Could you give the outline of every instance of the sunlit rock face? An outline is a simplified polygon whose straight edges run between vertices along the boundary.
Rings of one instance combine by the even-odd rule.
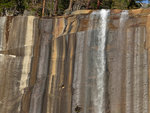
[[[125,11],[117,10],[102,10],[92,11],[85,10],[75,12],[71,15],[47,19],[30,16],[26,17],[0,17],[0,113],[149,113],[149,96],[150,98],[149,89],[149,69],[150,49],[149,51],[150,43],[150,9]]]

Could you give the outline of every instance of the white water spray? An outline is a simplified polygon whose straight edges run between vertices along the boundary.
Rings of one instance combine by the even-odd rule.
[[[3,34],[4,30],[6,20],[6,17],[0,17],[0,50],[1,52],[3,46],[3,42],[4,38],[3,40],[4,35],[3,37],[4,33]]]
[[[106,86],[105,79],[105,69],[106,65],[105,56],[105,45],[106,41],[107,23],[108,18],[110,10],[104,10],[104,9],[99,11],[95,11],[91,13],[90,18],[88,25],[89,31],[85,32],[81,32],[77,33],[77,41],[76,56],[73,84],[74,91],[72,105],[73,105],[72,112],[72,113],[76,113],[75,110],[76,106],[81,106],[82,110],[83,113],[105,113],[106,109],[105,104],[105,84]],[[87,37],[84,36],[88,35],[87,36]],[[94,50],[93,51],[93,52],[90,51]]]
[[[97,94],[95,94],[94,99],[94,106],[96,106],[95,113],[104,113],[105,111],[105,70],[106,72],[105,67],[106,63],[105,58],[105,46],[106,40],[107,24],[108,16],[110,11],[108,10],[106,10],[102,9],[101,11],[97,12],[95,12],[99,14],[96,14],[100,16],[98,30],[98,48],[96,62],[97,76],[96,83],[97,81],[96,91],[97,89]]]
[[[128,10],[123,10],[120,17],[120,28],[123,28],[125,23],[126,20],[127,22],[128,16]]]

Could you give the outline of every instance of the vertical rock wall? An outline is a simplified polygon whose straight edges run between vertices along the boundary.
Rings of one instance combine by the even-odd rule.
[[[149,112],[148,107],[149,95],[148,91],[149,87],[148,85],[149,81],[148,70],[148,52],[146,48],[145,47],[147,35],[146,26],[143,24],[146,23],[147,19],[140,16],[134,18],[131,16],[126,13],[128,12],[122,12],[120,18],[113,19],[111,22],[117,29],[111,28],[109,32],[108,41],[107,51],[108,61],[109,78],[109,85],[110,91],[109,89],[110,101],[110,111],[117,113],[147,113]],[[114,24],[116,22],[119,24]]]
[[[73,15],[48,19],[40,19],[32,16],[26,17],[0,17],[0,113],[149,113],[150,102],[149,99],[150,95],[149,94],[150,89],[149,86],[149,60],[150,18],[149,9],[141,10],[122,11],[118,10],[82,11],[73,12]]]
[[[33,57],[32,51],[33,47],[34,39],[32,35],[33,25],[33,21],[34,17],[2,17],[1,20],[1,35],[0,39],[1,43],[0,57],[0,68],[1,72],[0,77],[0,103],[0,112],[3,113],[20,113],[21,106],[22,104],[21,103],[23,102],[22,97],[28,87],[28,82],[30,74],[32,62],[32,55]]]

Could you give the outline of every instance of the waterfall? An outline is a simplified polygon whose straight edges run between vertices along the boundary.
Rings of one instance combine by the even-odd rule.
[[[128,12],[127,10],[123,10],[120,14],[119,24],[118,29],[118,34],[117,39],[114,39],[117,41],[114,45],[118,47],[119,48],[115,50],[121,52],[117,52],[115,56],[117,61],[113,64],[117,67],[115,69],[116,71],[111,80],[114,81],[118,81],[114,84],[112,84],[112,87],[115,88],[115,89],[117,93],[114,93],[118,96],[116,97],[112,97],[111,99],[113,103],[113,99],[114,99],[116,103],[120,105],[120,109],[116,110],[117,105],[113,104],[111,104],[111,110],[114,110],[116,113],[121,112],[125,109],[129,109],[128,104],[124,104],[122,103],[126,102],[126,90],[125,85],[126,85],[125,81],[127,76],[124,75],[125,71],[124,67],[121,65],[125,64],[124,58],[126,53],[126,51],[124,50],[126,50],[125,46],[126,42],[126,35],[124,31],[126,31],[126,27],[129,16],[128,18]],[[124,42],[125,43],[120,43],[120,42]],[[130,63],[129,61],[128,64]],[[117,76],[117,80],[116,78]],[[129,113],[129,111],[127,112]]]
[[[4,41],[3,36],[5,34],[3,34],[6,20],[6,17],[1,17],[0,20],[0,52],[2,50],[3,46],[3,39]]]
[[[124,25],[128,18],[128,10],[124,10],[121,12],[120,21],[120,27],[121,29],[125,26]]]
[[[93,99],[93,104],[94,108],[93,113],[105,113],[106,109],[105,104],[106,103],[105,94],[106,93],[105,90],[106,90],[105,88],[106,84],[105,80],[106,78],[105,74],[106,70],[106,66],[105,49],[106,41],[107,35],[106,37],[107,31],[107,24],[109,13],[111,11],[103,9],[102,10],[94,12],[91,14],[91,18],[92,18],[94,24],[94,20],[95,18],[97,19],[98,17],[98,22],[95,23],[97,27],[96,27],[97,29],[95,33],[94,32],[95,36],[96,37],[92,37],[91,40],[92,42],[94,39],[95,46],[97,49],[97,51],[93,52],[92,58],[94,61],[94,66],[90,69],[96,71],[96,75],[95,78],[96,78],[95,82],[96,86],[95,84],[92,95]]]
[[[0,99],[0,113],[82,113],[149,113],[150,109],[150,39],[150,9],[141,9],[126,11],[128,10],[109,10],[103,9],[101,10],[85,10],[72,12],[71,14],[52,18],[39,18],[33,16],[0,17]]]
[[[107,18],[109,14],[109,10],[105,10],[103,9],[99,12],[100,14],[100,20],[99,18],[100,24],[98,28],[99,32],[98,33],[98,49],[97,53],[98,52],[96,60],[97,60],[96,64],[97,70],[97,87],[98,95],[95,99],[94,103],[97,107],[97,113],[104,113],[105,111],[105,96],[104,98],[105,94],[105,70],[106,72],[105,67],[106,67],[105,64],[106,66],[105,55],[105,47],[106,39],[107,23]]]
[[[73,82],[73,89],[74,95],[73,93],[72,109],[72,113],[76,113],[74,109],[78,106],[81,106],[82,110],[83,113],[104,113],[106,109],[105,104],[105,89],[106,91],[105,86],[106,85],[105,78],[105,66],[106,68],[105,51],[106,36],[107,28],[107,24],[109,13],[111,11],[102,9],[103,10],[91,12],[89,22],[88,24],[89,28],[87,31],[82,32],[78,32],[76,36],[77,36],[77,42],[75,60],[75,66]]]

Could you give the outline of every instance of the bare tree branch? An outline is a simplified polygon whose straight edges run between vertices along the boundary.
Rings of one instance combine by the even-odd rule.
[[[45,7],[45,0],[43,0],[43,4],[42,13],[42,17],[44,17],[44,13]]]
[[[99,8],[101,3],[100,0],[97,0],[97,10]]]
[[[88,10],[90,5],[91,0],[88,0],[87,7]]]
[[[72,9],[73,1],[74,0],[70,0],[69,6],[68,10],[71,10]]]
[[[54,12],[55,16],[57,14],[58,6],[58,0],[55,0]]]

